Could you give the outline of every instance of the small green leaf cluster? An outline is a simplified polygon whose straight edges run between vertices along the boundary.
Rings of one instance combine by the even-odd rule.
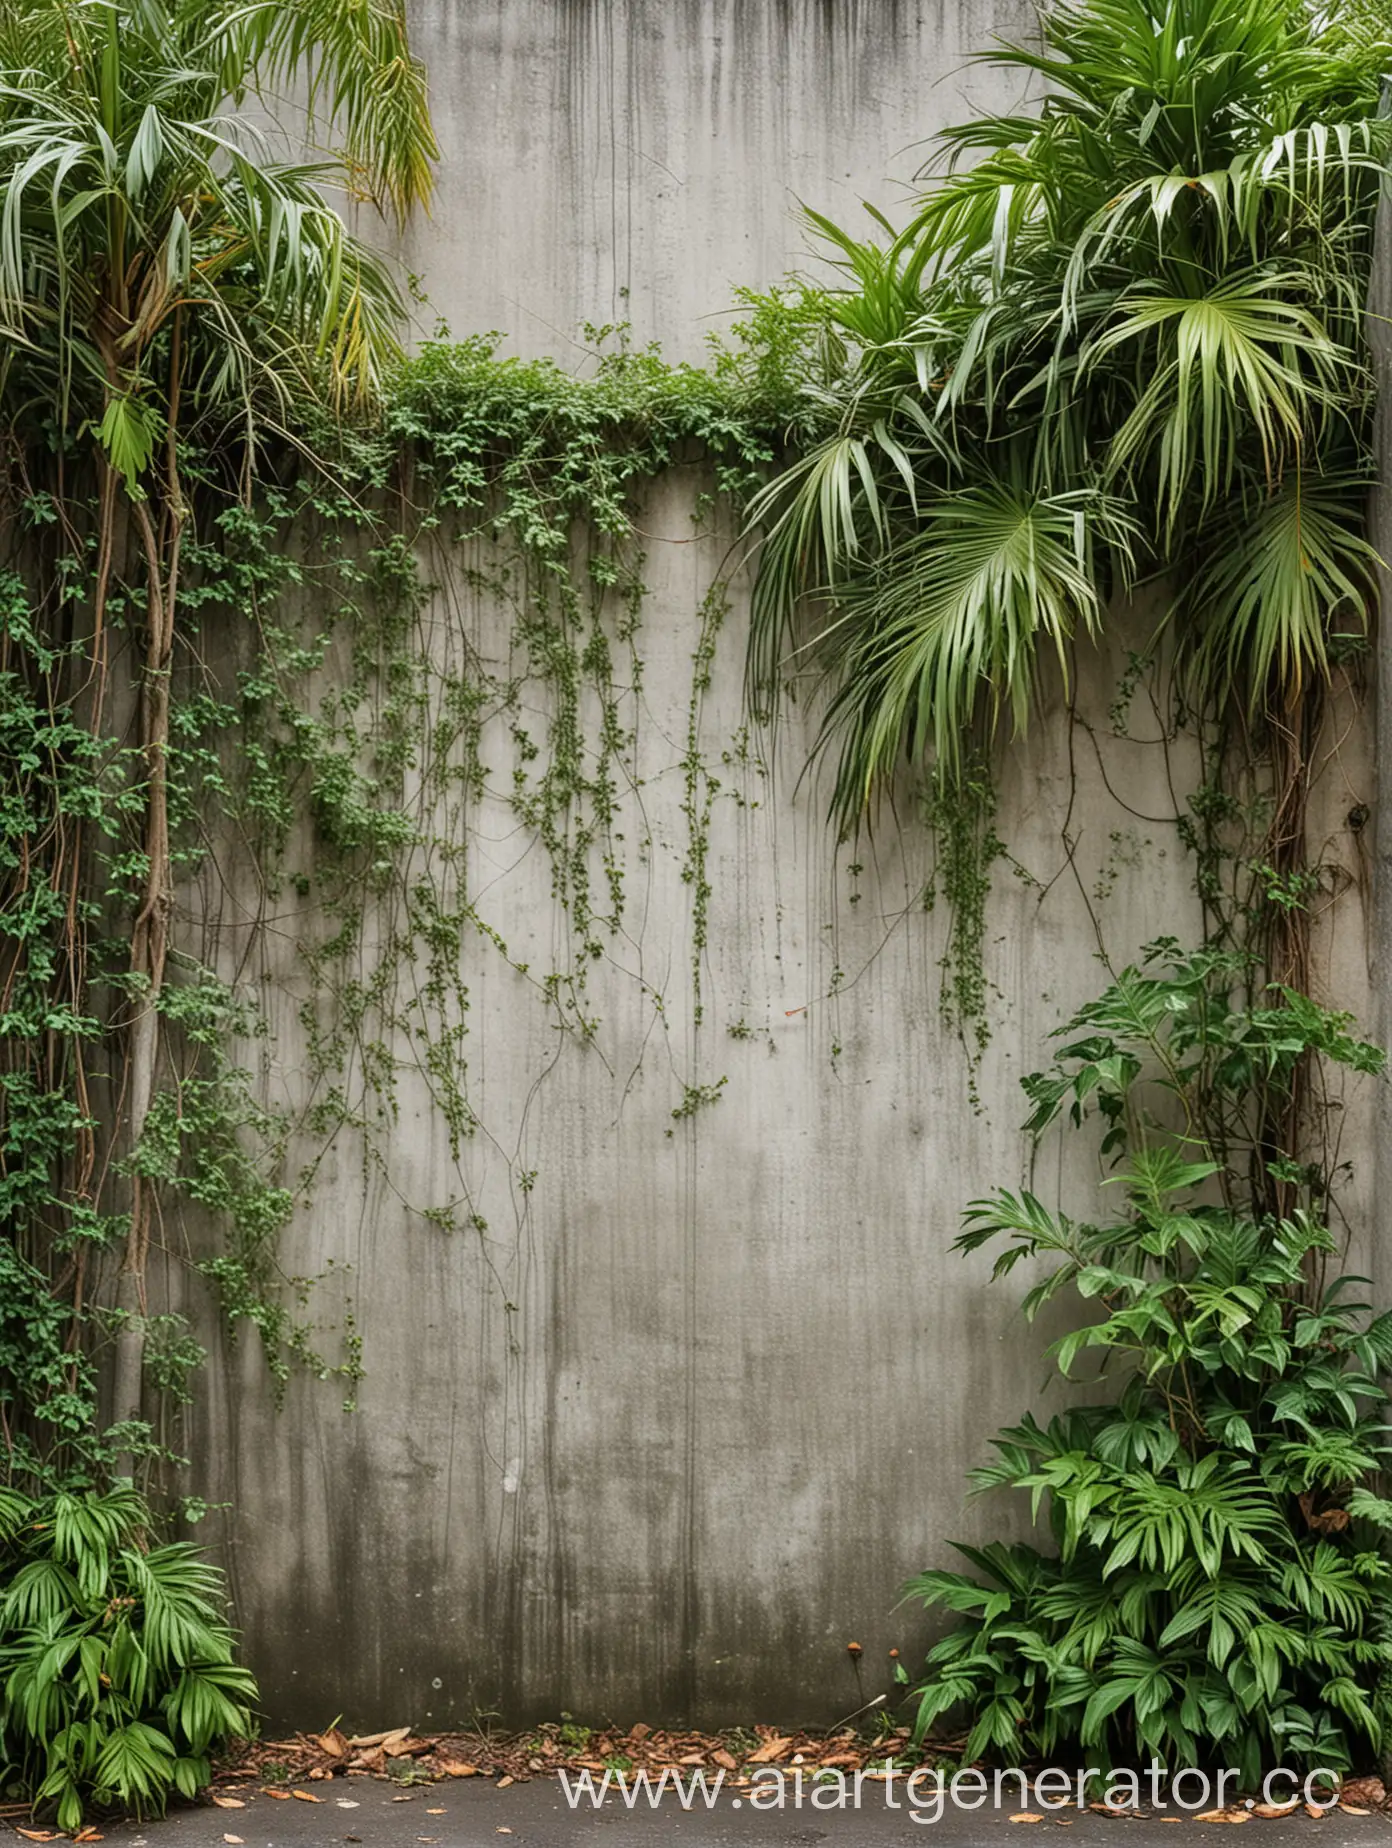
[[[89,1809],[119,1806],[138,1815],[162,1812],[172,1791],[190,1797],[209,1780],[208,1752],[221,1740],[250,1733],[257,1690],[250,1672],[236,1665],[222,1576],[188,1544],[148,1545],[149,1512],[128,1485],[107,1492],[57,1493],[36,1497],[0,1488],[0,1758],[66,1830],[76,1830]]]
[[[962,1706],[971,1716],[966,1753],[1017,1761],[1073,1748],[1104,1764],[1156,1758],[1172,1768],[1220,1760],[1254,1781],[1270,1763],[1346,1768],[1379,1746],[1384,1725],[1375,1689],[1390,1654],[1382,1638],[1389,1574],[1377,1531],[1392,1525],[1392,1506],[1372,1492],[1390,1448],[1380,1375],[1392,1366],[1392,1311],[1374,1314],[1355,1275],[1332,1275],[1331,1175],[1287,1154],[1293,1112],[1337,1106],[1308,1074],[1379,1074],[1384,1055],[1355,1036],[1349,1018],[1288,990],[1251,993],[1249,959],[1213,949],[1187,953],[1163,940],[1067,1023],[1054,1067],[1027,1079],[1031,1132],[1097,1120],[1120,1211],[1095,1223],[1047,1208],[1033,1192],[1001,1190],[970,1205],[957,1247],[966,1254],[1003,1240],[992,1274],[1001,1279],[1031,1259],[1049,1266],[1022,1300],[1027,1318],[1070,1293],[1087,1315],[1048,1349],[1059,1375],[1104,1390],[1043,1424],[1030,1414],[995,1438],[996,1459],[973,1475],[977,1491],[1005,1487],[1027,1494],[1055,1544],[961,1547],[977,1575],[931,1570],[911,1581],[908,1594],[967,1619],[932,1648],[918,1693],[917,1735]]]

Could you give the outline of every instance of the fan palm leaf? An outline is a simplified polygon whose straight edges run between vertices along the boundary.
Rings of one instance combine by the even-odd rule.
[[[1224,699],[1237,696],[1254,710],[1274,684],[1289,694],[1328,670],[1331,636],[1341,630],[1346,640],[1364,635],[1376,586],[1377,554],[1363,532],[1362,508],[1370,485],[1366,474],[1354,472],[1314,478],[1296,471],[1272,493],[1239,504],[1202,533],[1201,561],[1180,602],[1180,646],[1191,685]]]
[[[838,435],[773,482],[752,510],[763,537],[750,646],[751,680],[761,688],[776,680],[778,664],[817,659],[830,683],[829,731],[843,750],[832,803],[843,824],[907,750],[952,775],[970,721],[1009,710],[1020,725],[1043,660],[1098,627],[1109,580],[1093,557],[1177,579],[1187,667],[1215,697],[1327,671],[1331,623],[1357,625],[1371,557],[1359,530],[1371,391],[1362,326],[1379,176],[1392,134],[1378,104],[1390,47],[1366,23],[1315,22],[1300,0],[1061,0],[1042,16],[1043,46],[989,54],[1048,86],[1035,112],[969,121],[941,138],[947,172],[903,232],[867,246],[818,219],[845,279],[828,311],[849,337]],[[1087,530],[1080,550],[1063,530],[1076,514]]]
[[[925,507],[919,528],[841,594],[840,615],[822,637],[819,653],[837,679],[820,744],[840,749],[833,804],[841,823],[850,825],[865,806],[876,783],[892,774],[902,753],[931,750],[939,764],[954,773],[983,719],[989,730],[1007,708],[1017,731],[1025,728],[1042,652],[1054,657],[1065,671],[1067,646],[1075,634],[1095,632],[1102,610],[1093,553],[1101,536],[1124,563],[1129,559],[1130,535],[1125,517],[1094,491],[1045,496],[1006,480],[941,494]]]

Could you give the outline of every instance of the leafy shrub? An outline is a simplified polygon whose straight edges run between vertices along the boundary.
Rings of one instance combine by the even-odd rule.
[[[1023,1300],[1027,1317],[1068,1290],[1093,1314],[1048,1350],[1065,1379],[1085,1356],[1098,1356],[1106,1399],[1001,1430],[974,1487],[1027,1491],[1036,1520],[1045,1509],[1056,1552],[1022,1544],[959,1548],[980,1576],[928,1570],[907,1591],[966,1619],[931,1649],[918,1695],[917,1736],[954,1708],[970,1711],[967,1754],[1017,1762],[1077,1747],[1102,1766],[1152,1757],[1171,1767],[1221,1761],[1254,1782],[1268,1763],[1344,1768],[1380,1743],[1376,1685],[1387,1657],[1382,1622],[1389,1571],[1376,1542],[1392,1511],[1370,1488],[1389,1448],[1378,1370],[1392,1363],[1392,1312],[1374,1317],[1357,1295],[1364,1278],[1328,1275],[1334,1254],[1330,1163],[1292,1159],[1296,1140],[1335,1143],[1335,1068],[1380,1072],[1383,1054],[1352,1036],[1349,1019],[1284,988],[1248,995],[1245,959],[1214,951],[1183,953],[1167,939],[1058,1031],[1064,1043],[1053,1069],[1024,1080],[1036,1135],[1065,1115],[1075,1129],[1095,1114],[1124,1211],[1101,1225],[1051,1212],[1028,1190],[973,1201],[956,1247],[968,1253],[1003,1237],[995,1277],[1036,1256],[1052,1264]]]
[[[191,1797],[209,1778],[208,1752],[217,1740],[249,1732],[256,1686],[250,1673],[234,1664],[234,1636],[224,1616],[223,1577],[188,1544],[145,1545],[149,1516],[140,1498],[126,1486],[104,1493],[54,1494],[38,1499],[0,1488],[0,1763],[42,1806],[55,1805],[60,1827],[76,1829],[87,1805],[119,1804],[138,1813],[163,1809],[172,1789]]]

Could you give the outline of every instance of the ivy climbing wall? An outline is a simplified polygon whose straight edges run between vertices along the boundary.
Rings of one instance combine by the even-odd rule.
[[[1138,661],[1160,606],[1120,613],[970,805],[925,823],[923,796],[906,780],[863,838],[837,845],[807,756],[818,725],[811,689],[794,687],[772,731],[744,696],[749,584],[732,514],[707,463],[679,448],[629,492],[627,529],[570,532],[567,550],[415,518],[412,545],[372,556],[373,598],[307,659],[305,710],[319,729],[275,852],[254,874],[234,850],[185,898],[206,955],[257,1011],[240,1056],[285,1129],[283,1271],[304,1281],[305,1347],[339,1374],[291,1373],[278,1404],[254,1339],[230,1339],[172,1257],[165,1286],[213,1351],[183,1437],[225,1554],[268,1710],[277,1722],[444,1725],[477,1717],[831,1721],[883,1691],[890,1647],[916,1652],[920,1620],[892,1607],[908,1572],[947,1560],[948,1540],[1000,1532],[1004,1511],[963,1502],[963,1480],[997,1425],[1035,1394],[1043,1366],[985,1265],[949,1252],[966,1201],[1030,1173],[1017,1079],[1043,1062],[1045,1035],[1148,939],[1200,934],[1194,886],[1203,761]],[[732,283],[772,281],[796,251],[787,193],[843,209],[848,192],[890,201],[884,158],[968,107],[950,72],[962,49],[1016,23],[867,0],[747,8],[705,0],[604,7],[533,4],[421,11],[447,160],[439,215],[413,258],[454,333],[507,318],[519,345],[563,355],[578,321],[634,314],[635,334],[692,353]],[[1345,817],[1367,796],[1368,737],[1356,689],[1335,700],[1311,824],[1341,898],[1318,927],[1318,977],[1354,1008],[1367,993],[1361,848]],[[1065,1178],[1042,1160],[1031,1183],[1052,1201]],[[1011,103],[975,73],[970,105]]]

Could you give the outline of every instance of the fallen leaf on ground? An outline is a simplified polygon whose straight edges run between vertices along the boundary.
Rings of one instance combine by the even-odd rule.
[[[1008,1819],[1010,1823],[1027,1824],[1041,1823],[1046,1819],[1039,1813],[1025,1811],[1012,1814]]]
[[[717,1766],[730,1771],[737,1770],[737,1762],[733,1755],[725,1749],[721,1748],[712,1753],[712,1760]]]
[[[1304,1805],[1306,1814],[1316,1820],[1322,1819],[1328,1812],[1326,1807],[1319,1806],[1307,1801]]]
[[[17,1827],[16,1833],[25,1839],[36,1842],[49,1842],[59,1839],[56,1833],[51,1831],[36,1831]]]
[[[338,1758],[346,1756],[348,1748],[348,1741],[341,1731],[335,1728],[324,1734],[313,1736],[320,1748],[331,1756]]]
[[[404,1794],[396,1796],[391,1799],[393,1803],[407,1803],[415,1800],[413,1796],[408,1794]]]
[[[775,1737],[770,1739],[758,1750],[749,1756],[747,1763],[754,1765],[772,1763],[784,1754],[792,1744],[792,1737]]]
[[[1356,1816],[1365,1816],[1371,1814],[1370,1809],[1345,1801],[1340,1801],[1338,1807],[1343,1813]]]
[[[1381,1807],[1387,1800],[1387,1793],[1382,1780],[1374,1776],[1348,1780],[1342,1787],[1342,1796],[1344,1800],[1361,1804],[1366,1803],[1374,1807]]]
[[[1286,1804],[1262,1803],[1255,1805],[1251,1813],[1260,1819],[1275,1819],[1291,1815],[1299,1805],[1298,1800],[1294,1799]]]
[[[290,1800],[290,1792],[286,1790],[263,1787],[262,1793],[276,1800]]]
[[[499,1780],[496,1788],[501,1789],[511,1786],[515,1781],[511,1775],[506,1775]]]
[[[504,1835],[511,1835],[513,1832],[510,1827],[502,1826],[498,1826],[494,1832]]]
[[[346,1809],[353,1809],[361,1806],[357,1800],[348,1799],[337,1799],[336,1802],[338,1807]]]
[[[428,1808],[426,1813],[433,1815],[441,1815],[446,1814],[446,1810],[441,1807]]]
[[[325,1799],[297,1788],[292,1790],[291,1794],[294,1798],[311,1803],[322,1803]]]
[[[242,1844],[244,1840],[241,1836],[231,1833],[224,1833],[222,1840],[225,1844],[235,1845]]]
[[[75,1843],[88,1844],[104,1841],[104,1836],[92,1827],[85,1827],[73,1837]]]
[[[473,1764],[449,1760],[442,1760],[440,1764],[441,1771],[446,1775],[453,1777],[466,1777],[480,1775],[479,1769]]]
[[[239,1798],[214,1794],[212,1798],[213,1805],[223,1808],[237,1808],[246,1807],[244,1800]]]

